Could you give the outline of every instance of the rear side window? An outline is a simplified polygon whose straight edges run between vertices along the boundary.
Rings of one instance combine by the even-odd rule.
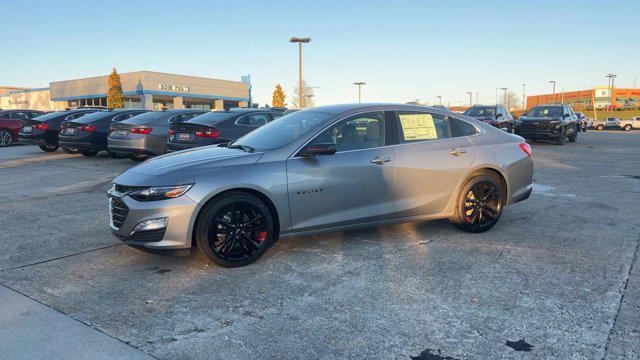
[[[444,139],[452,137],[452,129],[446,116],[438,114],[407,112],[398,112],[397,116],[399,128],[399,135],[401,143],[407,143],[423,141]]]
[[[25,112],[13,112],[10,114],[10,118],[16,120],[26,120],[30,119],[29,115]]]
[[[459,136],[469,136],[477,134],[478,132],[477,128],[471,124],[465,121],[459,119],[453,118],[448,118],[452,122],[453,131],[454,135]]]

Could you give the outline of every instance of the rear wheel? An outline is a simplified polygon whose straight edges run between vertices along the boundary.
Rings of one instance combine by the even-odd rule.
[[[124,153],[112,152],[110,151],[108,152],[111,157],[115,159],[123,159],[128,157],[128,155]]]
[[[569,136],[569,142],[575,142],[577,141],[578,133],[579,130],[577,126],[574,130],[575,130],[573,134]]]
[[[195,231],[196,241],[198,247],[209,260],[218,265],[225,267],[238,267],[247,265],[253,262],[263,255],[273,243],[278,236],[274,233],[274,219],[268,208],[261,200],[254,196],[243,192],[231,192],[208,204],[199,216]]]
[[[0,147],[6,147],[12,144],[13,142],[13,137],[11,133],[9,131],[5,130],[0,130]]]
[[[74,148],[64,147],[64,146],[60,148],[62,148],[63,152],[70,154],[76,154],[80,153],[80,149],[76,148]]]
[[[632,128],[632,126],[628,124],[627,126],[626,124],[623,128],[624,131],[630,131]]]
[[[487,173],[480,173],[465,181],[457,198],[455,213],[449,220],[457,227],[465,231],[476,233],[484,232],[492,228],[496,224],[500,217],[502,212],[505,195],[500,179],[495,174]]]
[[[39,145],[39,147],[40,149],[46,152],[54,152],[58,150],[59,146],[57,145],[42,145],[43,144]]]
[[[142,162],[149,158],[149,156],[144,154],[131,154],[133,155],[129,155],[129,158],[134,161],[138,162]]]
[[[597,125],[596,127],[596,131],[597,130],[601,131],[604,130],[604,125]]]
[[[84,156],[89,157],[94,156],[100,151],[96,150],[83,150],[79,152]]]

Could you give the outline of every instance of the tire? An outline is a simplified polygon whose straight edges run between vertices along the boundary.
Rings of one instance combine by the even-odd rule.
[[[564,134],[561,135],[561,136],[555,139],[554,144],[559,145],[564,145]]]
[[[262,256],[272,245],[277,239],[278,234],[274,233],[274,219],[269,209],[258,197],[242,192],[230,192],[207,204],[200,213],[195,227],[195,238],[197,246],[207,259],[220,266],[227,267],[239,267],[248,265]]]
[[[89,157],[95,156],[100,151],[96,150],[83,150],[79,152],[84,156]]]
[[[129,155],[129,158],[134,161],[138,162],[142,162],[148,159],[149,157],[148,155],[140,154],[132,154],[134,155]]]
[[[569,142],[575,142],[577,141],[578,133],[579,130],[576,126],[575,131],[572,135],[569,136]]]
[[[506,194],[500,180],[497,175],[485,172],[481,172],[465,181],[461,188],[456,200],[454,215],[449,219],[452,224],[462,230],[473,233],[479,233],[487,231],[493,227],[497,222],[501,215],[505,201]]]
[[[72,148],[64,147],[65,146],[61,147],[63,151],[64,152],[68,154],[76,154],[80,153],[80,150],[76,148]]]
[[[596,130],[600,131],[604,130],[604,125],[597,125]]]
[[[11,133],[9,131],[5,130],[0,130],[0,147],[6,147],[10,146],[13,142],[13,137]]]
[[[123,153],[113,152],[110,151],[108,152],[111,157],[115,159],[123,159],[128,157],[128,155]]]
[[[630,131],[632,129],[631,125],[625,125],[623,128],[624,131]]]
[[[39,148],[44,151],[47,152],[54,152],[58,150],[59,146],[57,145],[39,145]]]

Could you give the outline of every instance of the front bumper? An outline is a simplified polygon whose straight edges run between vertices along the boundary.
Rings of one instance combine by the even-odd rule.
[[[109,220],[112,233],[127,245],[144,250],[154,252],[188,253],[191,247],[191,220],[198,204],[185,195],[172,199],[157,201],[142,202],[134,200],[125,194],[111,192],[108,194],[109,200]],[[134,227],[141,222],[160,218],[167,218],[167,226],[163,229],[133,232]],[[123,213],[119,208],[126,208],[126,213],[122,221],[122,216],[114,218],[114,213]],[[117,224],[114,223],[114,219],[118,219]],[[113,204],[116,199],[116,205]]]

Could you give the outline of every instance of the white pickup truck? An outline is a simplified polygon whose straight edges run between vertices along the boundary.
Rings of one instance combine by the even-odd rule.
[[[637,116],[627,120],[620,120],[618,126],[625,131],[629,131],[633,129],[640,129],[640,116]]]

